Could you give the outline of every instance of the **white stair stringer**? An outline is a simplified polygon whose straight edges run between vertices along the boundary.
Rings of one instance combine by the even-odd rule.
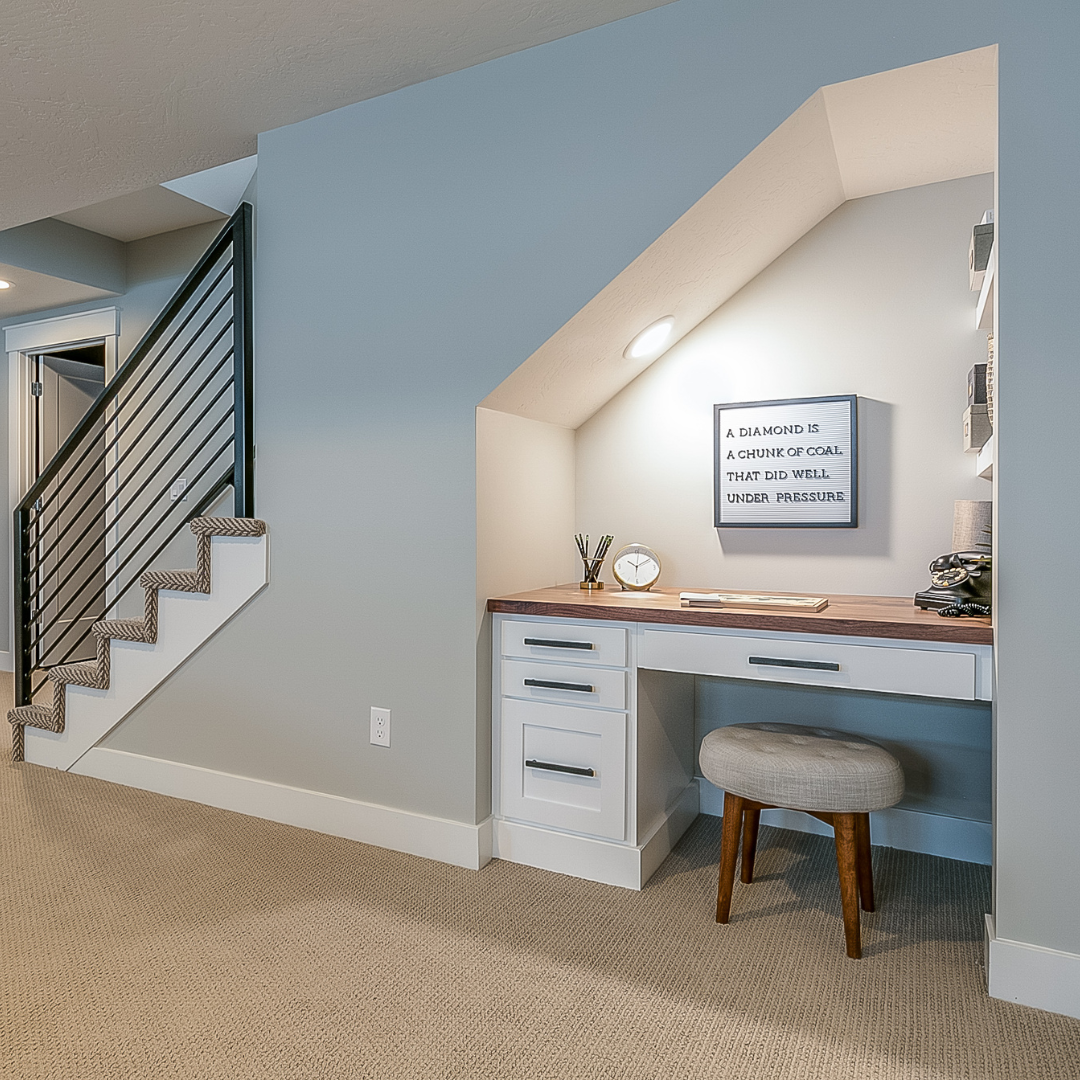
[[[159,588],[156,643],[109,637],[109,687],[102,689],[67,683],[63,730],[57,733],[26,724],[24,761],[68,771],[76,762],[145,700],[159,685],[261,591],[268,583],[268,537],[264,534],[253,536],[210,535],[210,589],[208,593]]]

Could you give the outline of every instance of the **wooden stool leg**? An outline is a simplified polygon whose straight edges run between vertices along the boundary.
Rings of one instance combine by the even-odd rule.
[[[761,804],[745,801],[743,811],[742,854],[741,865],[741,882],[748,884],[752,883],[761,808]]]
[[[725,791],[716,917],[718,923],[728,923],[734,881],[735,867],[738,853],[740,828],[742,821],[744,799]]]
[[[843,913],[847,954],[850,958],[861,959],[861,951],[857,870],[856,815],[847,813],[835,813],[833,817],[837,860]]]
[[[869,814],[856,814],[856,835],[859,891],[863,910],[871,912],[875,910],[870,835]]]

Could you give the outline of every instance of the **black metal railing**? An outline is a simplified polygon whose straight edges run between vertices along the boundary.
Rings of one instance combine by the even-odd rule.
[[[232,486],[234,517],[254,517],[254,449],[252,425],[252,212],[246,203],[233,216],[126,361],[119,368],[15,510],[14,620],[17,705],[29,704],[55,665],[92,658],[95,648],[92,624],[101,618],[142,617],[140,575],[160,557],[188,522],[221,501]]]

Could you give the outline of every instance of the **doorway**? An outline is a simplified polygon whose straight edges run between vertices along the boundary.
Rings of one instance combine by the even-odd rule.
[[[105,459],[91,453],[85,460],[75,459],[65,470],[66,487],[63,499],[58,498],[58,484],[51,484],[41,496],[40,506],[50,508],[49,525],[31,539],[38,556],[32,572],[40,605],[35,613],[38,626],[35,661],[42,667],[93,659],[95,652],[92,624],[106,615],[106,547],[105,538],[106,490]],[[29,355],[31,390],[31,484],[37,481],[96,400],[106,383],[106,346],[103,341]],[[105,418],[98,421],[104,439]]]

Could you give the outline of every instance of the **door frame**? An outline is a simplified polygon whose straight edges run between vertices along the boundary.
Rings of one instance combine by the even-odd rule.
[[[14,671],[14,600],[13,557],[14,541],[13,516],[15,509],[32,483],[33,462],[32,453],[33,419],[31,414],[30,371],[29,357],[53,349],[63,349],[101,342],[105,344],[105,379],[107,384],[116,371],[120,325],[120,309],[114,306],[3,327],[8,361],[8,510],[6,527],[0,535],[6,538],[5,560],[9,589],[8,617],[9,645],[7,651],[0,650],[0,670]]]

